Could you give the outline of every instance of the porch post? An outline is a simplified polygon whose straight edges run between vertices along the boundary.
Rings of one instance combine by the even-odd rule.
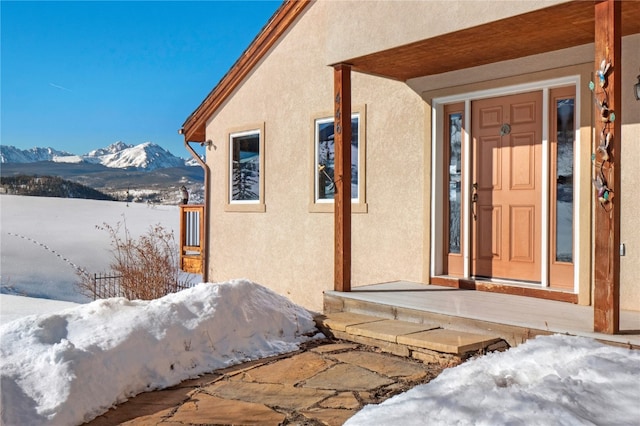
[[[351,288],[351,136],[352,132],[351,125],[351,66],[344,64],[334,65],[334,180],[335,186],[334,207],[335,251],[334,268],[334,291],[349,292]]]
[[[596,108],[595,126],[596,146],[600,146],[610,133],[610,141],[608,147],[608,161],[605,154],[606,150],[596,150],[596,177],[601,176],[613,197],[607,202],[596,199],[595,218],[594,287],[594,331],[610,334],[619,333],[619,308],[620,262],[619,254],[620,240],[620,179],[621,109],[621,2],[612,0],[595,2],[595,71],[601,70],[602,60],[611,64],[605,76],[605,85],[601,88],[596,75],[593,93],[600,105],[604,99],[610,112]]]

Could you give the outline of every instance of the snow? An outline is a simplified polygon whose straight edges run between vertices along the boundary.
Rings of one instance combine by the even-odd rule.
[[[124,221],[134,238],[147,232],[150,226],[160,223],[168,230],[173,230],[177,240],[179,233],[179,212],[177,206],[151,205],[136,203],[8,195],[4,194],[0,196],[0,238],[1,260],[0,293],[77,302],[88,302],[86,298],[76,292],[73,284],[79,280],[76,274],[77,267],[84,268],[90,273],[99,273],[108,271],[111,259],[109,234],[96,228],[106,223],[113,226]]]
[[[2,425],[67,425],[80,424],[98,416],[113,406],[141,392],[169,387],[189,378],[234,364],[293,351],[317,334],[312,313],[265,288],[244,279],[217,284],[201,283],[195,287],[151,301],[130,301],[123,298],[104,299],[52,313],[26,316],[0,326],[0,374],[2,390]]]
[[[640,425],[640,351],[608,346],[586,338],[561,335],[552,335],[532,339],[503,353],[493,353],[469,361],[459,366],[444,371],[428,384],[418,386],[378,405],[368,405],[344,424],[349,426],[364,425],[509,425]]]
[[[63,261],[108,263],[108,239],[93,227],[105,221],[112,223],[125,217],[131,230],[144,232],[151,223],[176,226],[178,218],[176,207],[151,208],[142,205],[84,200],[25,197],[1,195],[2,293],[18,288],[18,294],[43,295],[56,301],[0,294],[0,376],[2,391],[2,425],[71,425],[85,422],[140,392],[172,386],[188,378],[237,363],[294,350],[316,332],[310,312],[256,283],[244,280],[202,285],[152,301],[129,301],[118,297],[78,305],[70,295],[74,274],[65,275],[71,264]],[[562,424],[640,425],[640,351],[608,346],[587,338],[556,335],[535,338],[507,351],[485,355],[444,371],[428,384],[417,387],[377,405],[367,406],[348,421],[347,425],[427,425]],[[19,234],[46,245],[48,249],[13,235]]]
[[[40,314],[53,313],[61,310],[79,305],[78,303],[72,302],[34,298],[4,294],[0,294],[0,325],[5,324],[16,319],[26,316],[36,314]]]
[[[105,148],[97,149],[83,155],[78,155],[56,150],[52,148],[34,148],[27,150],[22,150],[13,146],[1,146],[0,163],[27,163],[39,161],[52,161],[62,163],[77,163],[86,162],[94,164],[100,164],[112,168],[128,168],[132,167],[140,169],[153,170],[170,167],[178,167],[188,165],[187,160],[177,157],[157,144],[150,142],[146,142],[136,145],[129,145],[119,141]]]

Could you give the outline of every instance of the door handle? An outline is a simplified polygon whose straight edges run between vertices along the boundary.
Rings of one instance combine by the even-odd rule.
[[[478,188],[478,184],[479,183],[475,182],[472,185],[472,195],[471,199],[472,203],[472,215],[474,220],[477,220],[476,205],[476,204],[478,200],[478,194],[477,192]]]

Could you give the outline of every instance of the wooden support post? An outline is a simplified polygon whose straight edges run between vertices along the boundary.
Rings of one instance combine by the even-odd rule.
[[[621,203],[620,182],[621,158],[620,152],[621,140],[621,76],[622,72],[621,53],[621,1],[607,0],[595,3],[595,71],[600,70],[602,61],[610,62],[610,67],[605,77],[607,83],[601,88],[596,75],[593,94],[599,102],[606,101],[609,112],[608,121],[600,109],[596,109],[595,125],[596,145],[600,145],[602,135],[611,134],[611,141],[608,148],[608,162],[603,156],[603,152],[599,151],[596,155],[596,174],[600,175],[599,167],[602,166],[602,175],[613,196],[611,201],[601,204],[600,200],[596,200],[595,220],[594,285],[594,331],[611,334],[619,333],[619,301],[620,267],[619,249],[620,245],[620,209]]]
[[[351,136],[352,132],[351,125],[351,66],[343,64],[339,64],[334,67],[334,179],[335,183],[334,210],[335,247],[334,272],[334,287],[335,291],[347,292],[351,291]]]

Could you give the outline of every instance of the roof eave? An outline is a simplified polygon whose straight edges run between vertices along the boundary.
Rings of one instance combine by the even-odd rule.
[[[241,83],[303,11],[312,0],[285,0],[249,46],[220,81],[197,108],[186,120],[180,130],[186,141],[204,142],[206,137],[205,127],[207,121]]]

